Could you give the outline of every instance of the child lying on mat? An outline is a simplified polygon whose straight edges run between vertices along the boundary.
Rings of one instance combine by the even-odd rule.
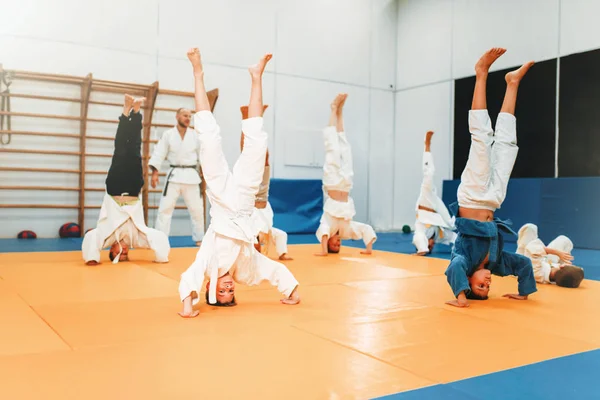
[[[573,248],[573,244],[570,239],[562,235],[553,240],[547,247],[538,237],[538,228],[535,224],[527,223],[518,231],[517,253],[525,256],[531,260],[535,279],[538,283],[545,284],[555,284],[562,287],[577,288],[580,284],[584,277],[584,269],[571,265],[574,258],[571,254]]]
[[[508,183],[518,152],[516,133],[515,107],[519,83],[534,62],[527,63],[517,70],[509,73],[505,77],[507,84],[504,100],[494,133],[487,110],[486,97],[486,84],[488,72],[492,63],[504,53],[505,49],[493,48],[485,53],[475,65],[476,77],[472,108],[469,112],[469,129],[471,133],[471,146],[468,160],[461,177],[461,183],[457,191],[458,202],[450,206],[451,213],[457,216],[455,225],[458,232],[450,263],[445,273],[456,299],[446,303],[460,308],[469,306],[467,299],[487,300],[490,289],[492,274],[500,276],[516,275],[518,279],[518,294],[508,294],[504,296],[513,299],[524,300],[537,291],[531,260],[521,255],[503,251],[503,238],[499,230],[515,234],[504,221],[494,218],[494,211],[499,208],[505,198]]]

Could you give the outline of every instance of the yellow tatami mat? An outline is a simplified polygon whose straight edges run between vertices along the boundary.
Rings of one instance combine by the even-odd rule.
[[[501,298],[502,294],[516,292],[516,278],[493,278],[491,300],[471,303],[470,309],[455,309],[443,303],[453,297],[443,274],[448,261],[383,252],[362,256],[359,249],[345,247],[339,255],[314,257],[315,245],[290,245],[293,261],[285,262],[300,282],[301,305],[291,306],[279,304],[280,294],[267,283],[253,288],[238,286],[238,307],[218,308],[199,303],[200,316],[191,320],[179,318],[178,277],[193,260],[197,249],[172,249],[169,264],[153,264],[151,251],[131,251],[130,262],[113,265],[106,258],[100,266],[84,266],[80,252],[48,253],[0,253],[0,391],[2,399],[191,399],[333,399],[366,399],[489,373],[600,347],[598,308],[600,301],[600,282],[585,280],[578,290],[538,285],[539,291],[525,302]]]

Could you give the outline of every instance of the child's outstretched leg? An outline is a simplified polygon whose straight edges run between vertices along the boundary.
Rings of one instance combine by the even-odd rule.
[[[486,92],[487,80],[490,66],[507,50],[500,48],[492,48],[482,55],[475,66],[476,78],[471,110],[469,112],[469,130],[471,134],[471,145],[468,160],[461,176],[461,182],[457,194],[459,207],[476,210],[493,208],[487,198],[491,175],[490,171],[491,147],[493,140],[493,130],[487,109]],[[478,219],[478,216],[465,214],[464,217]]]
[[[534,62],[530,61],[515,71],[507,73],[505,78],[507,84],[506,91],[502,107],[496,122],[495,142],[492,149],[493,185],[493,192],[495,196],[495,200],[499,207],[505,199],[509,179],[513,169],[518,153],[515,112],[518,89],[520,82]]]
[[[273,56],[270,54],[265,54],[256,65],[249,67],[251,79],[251,91],[248,109],[248,118],[242,121],[242,127],[244,138],[243,149],[233,169],[233,176],[237,184],[239,211],[251,215],[254,208],[256,197],[263,178],[268,141],[267,135],[263,128],[263,113],[264,109],[262,91],[262,78],[266,65]]]

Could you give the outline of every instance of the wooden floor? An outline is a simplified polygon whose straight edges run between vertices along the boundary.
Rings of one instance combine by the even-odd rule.
[[[516,291],[516,279],[494,277],[491,300],[473,303],[469,309],[455,309],[443,304],[452,297],[443,274],[448,261],[383,252],[363,257],[358,249],[345,247],[340,254],[322,258],[312,256],[316,245],[296,245],[289,248],[294,261],[286,262],[300,283],[301,305],[282,306],[279,293],[268,285],[238,288],[238,307],[216,308],[200,303],[200,317],[186,321],[179,317],[178,278],[195,256],[196,249],[172,249],[170,264],[152,264],[152,253],[142,250],[130,252],[131,262],[88,267],[82,264],[80,252],[0,253],[0,399],[191,399],[354,399],[366,399],[481,375],[600,347],[600,321],[597,310],[600,299],[600,282],[585,280],[579,291],[540,285],[539,292],[524,302],[505,299],[500,295]]]

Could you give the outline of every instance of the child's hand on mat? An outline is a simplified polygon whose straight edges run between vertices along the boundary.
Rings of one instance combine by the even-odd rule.
[[[468,302],[465,294],[464,291],[463,291],[458,294],[457,299],[452,301],[446,302],[446,304],[451,305],[457,307],[469,307],[469,303]]]
[[[298,293],[297,292],[297,286],[288,298],[281,299],[280,301],[282,304],[291,305],[295,305],[299,303],[300,303],[300,297]]]
[[[519,300],[527,300],[528,296],[523,296],[516,294],[506,294],[502,296],[505,297],[512,299]]]
[[[445,304],[453,306],[462,308],[467,307],[471,306],[470,305],[466,300],[463,302],[459,300],[453,300],[445,303]]]

